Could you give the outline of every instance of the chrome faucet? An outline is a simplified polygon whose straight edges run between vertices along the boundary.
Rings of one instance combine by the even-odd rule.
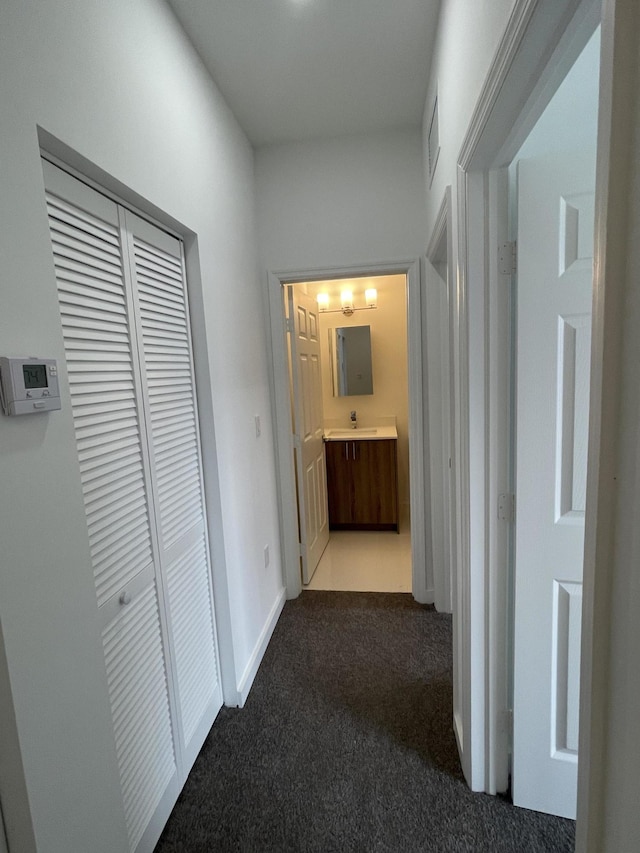
[[[356,414],[356,410],[352,410],[350,413],[351,426],[355,429],[357,426]]]

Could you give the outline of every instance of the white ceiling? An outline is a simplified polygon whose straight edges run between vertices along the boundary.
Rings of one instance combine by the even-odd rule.
[[[440,0],[168,0],[248,137],[254,145],[357,133],[420,124],[424,107],[429,66]]]

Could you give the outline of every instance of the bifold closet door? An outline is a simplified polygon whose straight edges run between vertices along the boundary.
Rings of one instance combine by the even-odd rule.
[[[202,742],[221,704],[201,479],[197,418],[180,241],[124,211],[119,205],[54,166],[44,162],[47,203],[79,465],[108,682],[116,750],[131,851],[152,850]]]
[[[152,488],[155,497],[161,573],[166,582],[170,640],[177,683],[179,727],[186,760],[191,766],[222,702],[217,663],[204,510],[197,414],[182,249],[180,241],[126,210],[125,225],[132,279],[143,392],[146,405]]]

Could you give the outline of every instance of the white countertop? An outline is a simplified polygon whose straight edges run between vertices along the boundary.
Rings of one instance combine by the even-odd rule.
[[[324,428],[323,437],[325,441],[368,440],[398,439],[397,426],[386,425],[382,426],[347,428]]]

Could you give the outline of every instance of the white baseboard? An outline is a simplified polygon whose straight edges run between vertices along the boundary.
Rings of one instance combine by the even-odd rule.
[[[286,598],[286,590],[283,586],[272,608],[237,688],[238,699],[237,706],[243,708],[263,657],[283,608]]]

